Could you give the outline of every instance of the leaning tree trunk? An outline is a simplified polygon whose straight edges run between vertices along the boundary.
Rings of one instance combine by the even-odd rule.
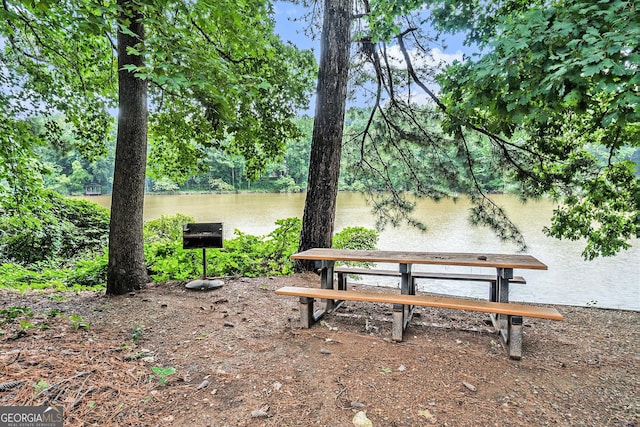
[[[338,186],[349,65],[350,43],[351,5],[350,0],[325,0],[321,45],[321,53],[318,78],[314,125],[312,139],[308,184],[299,249],[304,250],[315,247],[330,247],[332,242]],[[299,261],[296,267],[298,271],[314,269],[313,261]]]
[[[107,278],[107,294],[120,295],[139,288],[148,281],[148,277],[143,248],[143,210],[147,144],[147,82],[135,77],[133,73],[123,68],[130,64],[141,66],[143,62],[142,56],[127,53],[127,47],[132,47],[144,41],[144,30],[140,14],[136,9],[135,2],[131,0],[118,0],[118,4],[122,9],[121,22],[129,22],[128,29],[137,36],[118,30],[118,56],[119,102],[118,125],[110,224],[109,245],[109,258]]]

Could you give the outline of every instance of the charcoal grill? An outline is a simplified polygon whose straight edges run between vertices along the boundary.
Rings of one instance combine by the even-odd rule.
[[[202,249],[203,264],[203,275],[201,280],[196,280],[191,282],[186,285],[188,289],[209,289],[222,286],[222,282],[218,280],[212,281],[207,279],[206,248],[223,248],[223,223],[189,223],[183,225],[183,249]]]

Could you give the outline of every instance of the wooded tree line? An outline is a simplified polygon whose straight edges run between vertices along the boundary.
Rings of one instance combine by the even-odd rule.
[[[188,176],[177,182],[162,174],[162,170],[156,170],[152,176],[146,175],[145,193],[200,192],[265,191],[274,192],[298,192],[306,190],[308,174],[313,117],[297,117],[294,121],[302,133],[301,137],[286,141],[282,158],[269,163],[257,179],[251,181],[245,172],[247,166],[243,157],[212,148],[203,153],[205,157],[201,173]],[[104,194],[111,194],[115,145],[115,135],[107,140],[105,155],[93,161],[86,160],[67,138],[73,138],[67,131],[57,146],[49,145],[40,147],[34,152],[48,171],[43,177],[44,187],[58,192],[63,195],[83,195],[88,187],[98,189]],[[518,181],[502,173],[494,167],[494,159],[489,142],[485,139],[475,138],[476,148],[477,180],[488,193],[513,192],[519,185]],[[385,180],[378,176],[364,176],[353,170],[351,166],[359,161],[359,154],[350,146],[342,153],[339,189],[347,191],[385,190]],[[349,135],[361,133],[368,119],[368,109],[355,107],[346,112],[345,133]],[[392,170],[390,178],[396,187],[405,191],[411,191],[416,182],[415,178],[405,174],[400,170]],[[44,132],[43,118],[31,119],[34,132]],[[418,147],[413,156],[421,159],[428,158],[428,148]],[[628,157],[633,156],[633,148],[621,148],[621,153]],[[452,185],[450,192],[466,192],[465,187]],[[465,168],[461,159],[455,159],[455,168]],[[594,153],[604,162],[601,153]],[[65,124],[61,119],[60,126],[64,128]],[[439,125],[434,121],[433,126]]]
[[[520,182],[520,194],[526,198],[548,194],[563,201],[546,232],[556,237],[586,240],[585,257],[616,254],[640,233],[640,188],[634,165],[623,150],[639,148],[638,76],[640,27],[633,2],[562,1],[557,3],[504,0],[487,2],[446,0],[366,1],[326,0],[319,6],[322,47],[318,75],[312,54],[285,44],[274,34],[271,3],[264,1],[117,0],[4,1],[0,13],[0,32],[3,36],[0,115],[1,140],[0,205],[4,213],[29,220],[29,211],[44,208],[41,190],[45,168],[33,151],[38,145],[68,143],[55,120],[45,120],[39,134],[27,118],[64,114],[76,145],[87,160],[104,156],[114,108],[118,110],[109,242],[108,293],[125,293],[148,281],[142,243],[142,202],[147,174],[177,182],[208,168],[212,150],[243,157],[246,177],[255,178],[265,171],[268,163],[285,155],[285,143],[302,135],[294,120],[316,84],[316,112],[313,125],[305,210],[299,249],[331,245],[341,158],[370,195],[383,224],[411,220],[412,196],[440,198],[461,190],[470,194],[475,205],[471,220],[492,227],[504,238],[522,240],[517,229],[490,199],[483,175],[488,172]],[[484,53],[439,71],[428,59],[442,32],[463,31]],[[364,125],[344,128],[348,88],[371,94],[369,108],[353,115]],[[429,104],[413,102],[416,92],[427,96]],[[72,162],[70,174],[83,171]],[[431,33],[425,33],[424,21],[430,23]],[[441,89],[437,95],[433,88],[436,80]],[[604,154],[604,163],[594,153]]]

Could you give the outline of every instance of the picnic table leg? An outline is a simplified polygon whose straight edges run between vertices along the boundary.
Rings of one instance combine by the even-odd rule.
[[[521,360],[522,350],[522,328],[523,320],[522,316],[509,316],[508,322],[509,328],[508,337],[508,341],[509,355],[511,359],[517,360]]]
[[[497,278],[496,280],[492,280],[490,283],[489,294],[489,301],[493,302],[497,302]]]
[[[338,288],[338,290],[346,290],[347,288],[347,276],[346,274],[342,272],[338,272],[337,274],[338,284],[337,282]]]
[[[313,323],[315,322],[315,318],[313,310],[314,304],[314,299],[306,297],[300,297],[299,301],[300,303],[300,311],[301,317],[300,326],[303,328],[310,328]]]
[[[411,264],[400,264],[401,282],[401,294],[415,295],[414,281],[412,280],[411,269]],[[404,314],[403,329],[405,329],[409,322],[411,318],[413,311],[414,307],[404,305]]]
[[[509,279],[513,278],[513,268],[497,268],[497,302],[504,303],[509,303]],[[506,315],[497,315],[497,327],[505,337],[504,338],[506,342],[508,339],[508,320]]]
[[[392,339],[399,342],[403,340],[403,332],[410,320],[414,307],[408,305],[394,304],[393,312]],[[415,290],[413,278],[411,276],[411,264],[400,264],[401,282],[401,294],[406,295],[411,295],[415,294]]]
[[[404,322],[404,305],[398,304],[394,304],[393,307],[392,337],[394,341],[400,342],[403,340]]]
[[[326,261],[324,260],[319,262],[321,271],[321,289],[333,289],[333,272],[335,261]]]
[[[330,260],[326,260],[321,262],[321,289],[334,289],[334,266],[335,262]],[[325,312],[329,312],[333,310],[337,304],[335,300],[327,299],[325,307]]]

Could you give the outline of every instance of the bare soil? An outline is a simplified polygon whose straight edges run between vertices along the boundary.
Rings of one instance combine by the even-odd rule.
[[[558,306],[566,321],[525,319],[522,361],[510,360],[497,335],[481,313],[423,309],[414,318],[402,343],[390,341],[391,308],[380,304],[350,303],[311,329],[300,329],[297,298],[277,296],[273,291],[283,285],[316,285],[319,277],[307,274],[286,277],[226,279],[223,288],[210,291],[189,291],[181,283],[155,284],[130,295],[111,297],[91,292],[61,294],[0,292],[0,311],[29,306],[34,314],[32,318],[19,317],[0,325],[0,405],[63,405],[65,426],[352,426],[355,414],[364,411],[374,427],[429,426],[634,426],[640,424],[640,312]]]

